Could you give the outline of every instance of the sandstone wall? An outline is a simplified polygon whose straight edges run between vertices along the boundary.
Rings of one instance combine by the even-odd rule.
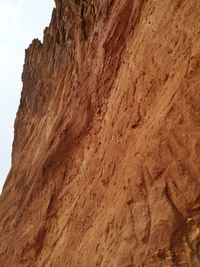
[[[192,267],[200,267],[200,0],[57,0],[50,25],[45,29],[43,43],[35,39],[27,50],[24,68],[22,76],[23,86],[21,101],[15,124],[15,136],[13,145],[12,166],[0,199],[0,266],[9,267],[13,266],[92,267],[163,267],[171,266]]]

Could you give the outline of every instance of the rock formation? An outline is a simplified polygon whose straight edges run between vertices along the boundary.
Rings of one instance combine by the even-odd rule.
[[[191,267],[200,266],[200,0],[57,0],[49,27],[45,29],[43,43],[35,39],[26,51],[25,63],[22,76],[23,86],[20,104],[15,123],[15,133],[12,157],[12,167],[6,181],[0,200],[0,266],[7,267],[15,266],[40,267],[166,267],[170,266]]]

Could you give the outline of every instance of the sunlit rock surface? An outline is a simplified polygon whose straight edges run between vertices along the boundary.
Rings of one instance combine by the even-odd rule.
[[[89,0],[57,0],[50,25],[45,31],[43,43],[35,39],[27,50],[24,68],[22,76],[23,86],[21,101],[15,123],[15,136],[13,145],[12,166],[3,190],[0,201],[0,266],[7,267],[23,266],[54,267],[164,267],[170,266],[193,267],[200,267],[200,1],[196,0]]]

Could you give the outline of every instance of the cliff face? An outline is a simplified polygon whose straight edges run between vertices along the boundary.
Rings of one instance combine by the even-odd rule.
[[[23,74],[23,87],[20,105],[15,124],[15,136],[13,145],[12,164],[0,201],[0,265],[5,267],[18,266],[121,267],[200,266],[200,42],[200,2],[196,0],[158,0],[57,0],[50,25],[45,31],[43,43],[35,39],[27,50]]]

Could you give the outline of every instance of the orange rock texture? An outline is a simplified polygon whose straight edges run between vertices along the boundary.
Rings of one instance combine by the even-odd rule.
[[[21,101],[16,119],[11,168],[0,199],[0,266],[7,267],[23,266],[30,267],[158,267],[200,267],[200,0],[57,0],[49,27],[45,29],[43,43],[35,39],[26,51],[25,63],[22,76],[23,86]]]

